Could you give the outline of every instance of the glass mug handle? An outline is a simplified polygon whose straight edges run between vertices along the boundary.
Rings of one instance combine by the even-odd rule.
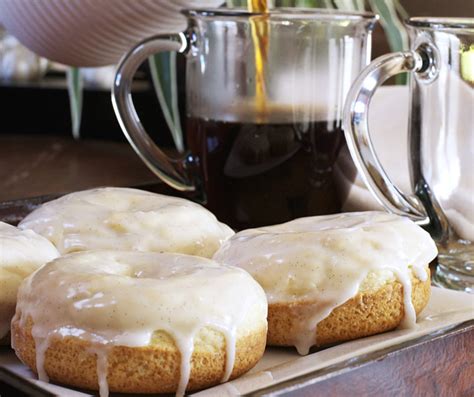
[[[154,36],[139,43],[123,57],[119,64],[116,72],[112,94],[112,103],[118,120],[124,134],[135,151],[149,168],[163,181],[175,189],[181,191],[197,191],[193,178],[193,156],[185,155],[176,159],[168,156],[158,147],[148,135],[139,119],[132,100],[131,89],[133,78],[139,66],[151,56],[157,53],[167,51],[176,51],[183,54],[189,49],[189,42],[183,33],[178,34],[160,35]]]
[[[433,59],[430,54],[428,47],[420,46],[417,50],[387,54],[376,59],[367,67],[361,73],[352,86],[347,97],[344,112],[344,126],[346,138],[351,155],[366,185],[377,200],[381,204],[390,212],[402,216],[406,216],[421,225],[427,225],[431,222],[427,212],[418,196],[404,194],[391,180],[382,166],[375,152],[370,136],[368,125],[368,113],[371,100],[377,88],[383,84],[387,79],[403,72],[413,72],[421,74],[428,73],[433,66]]]

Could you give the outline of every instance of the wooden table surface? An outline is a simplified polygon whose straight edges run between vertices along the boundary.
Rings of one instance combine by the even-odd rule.
[[[0,202],[10,200],[50,194],[64,193],[93,187],[110,185],[121,186],[128,186],[156,182],[157,178],[150,172],[128,144],[122,143],[99,141],[75,141],[71,139],[47,136],[0,135]]]
[[[397,350],[384,352],[328,374],[314,374],[285,384],[281,390],[262,390],[259,394],[273,393],[300,396],[457,396],[474,396],[474,323],[472,321],[440,334],[436,337],[417,341]],[[15,136],[0,136],[0,202],[10,200],[48,194],[55,194],[99,186],[132,186],[157,182],[156,178],[146,168],[127,144],[88,141],[78,142],[64,138]],[[1,397],[17,395],[4,384],[0,384]]]

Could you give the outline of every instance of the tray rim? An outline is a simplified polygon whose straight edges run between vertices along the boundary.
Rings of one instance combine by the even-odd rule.
[[[369,353],[357,356],[336,364],[323,368],[286,380],[280,382],[271,386],[260,388],[242,396],[279,396],[292,393],[344,374],[348,372],[353,371],[376,362],[396,355],[402,352],[445,338],[468,332],[474,332],[474,319],[445,327],[425,335],[379,350]],[[0,381],[7,385],[16,389],[21,392],[25,392],[32,396],[45,397],[54,396],[55,394],[41,387],[40,385],[20,376],[10,369],[0,366]],[[87,391],[79,390],[94,396],[94,391]]]
[[[245,394],[242,396],[278,396],[295,392],[314,385],[323,381],[329,380],[335,377],[371,364],[378,361],[391,357],[405,351],[445,338],[458,335],[467,332],[474,332],[474,319],[451,325],[425,335],[378,350],[351,358],[342,362],[335,364],[286,380],[277,383],[273,385],[261,388],[250,393]]]

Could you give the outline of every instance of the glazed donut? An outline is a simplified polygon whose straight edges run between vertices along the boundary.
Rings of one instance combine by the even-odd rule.
[[[109,391],[131,393],[176,393],[208,387],[238,376],[252,368],[262,356],[266,345],[267,319],[267,303],[264,291],[245,270],[220,265],[210,259],[180,254],[106,251],[88,251],[64,256],[49,263],[23,282],[19,290],[16,314],[12,322],[12,344],[18,357],[44,380],[50,379],[59,383],[87,389],[100,390],[101,396],[106,396]]]
[[[46,239],[30,230],[21,230],[6,223],[0,222],[0,345],[4,345],[9,344],[10,340],[9,335],[10,327],[10,323],[15,311],[17,291],[22,280],[41,266],[53,259],[59,256],[59,254],[55,247]]]
[[[239,232],[225,243],[213,258],[218,262],[244,268],[256,279],[265,290],[269,304],[268,327],[268,345],[295,346],[301,354],[307,354],[311,346],[320,346],[371,335],[393,329],[399,326],[409,327],[415,324],[417,315],[427,304],[430,294],[429,263],[437,256],[437,249],[429,234],[408,219],[381,212],[360,212],[298,219],[284,224]]]
[[[44,204],[29,215],[20,223],[19,227],[33,230],[47,238],[56,246],[61,254],[98,249],[132,250],[158,252],[174,252],[209,257],[216,251],[224,240],[233,235],[233,231],[227,226],[217,221],[213,214],[201,206],[187,200],[128,188],[98,188],[69,194],[53,201]]]

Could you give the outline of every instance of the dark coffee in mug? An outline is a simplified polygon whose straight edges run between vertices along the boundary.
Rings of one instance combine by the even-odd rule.
[[[234,120],[219,120],[191,117],[187,120],[187,146],[199,164],[201,177],[202,191],[206,192],[203,202],[220,220],[238,229],[274,224],[305,216],[335,213],[340,211],[347,192],[336,180],[334,173],[341,151],[346,144],[340,120],[320,120],[301,122],[291,120],[293,112],[285,112],[288,117],[279,113],[273,121],[257,120],[238,121]],[[348,174],[355,178],[355,168]],[[243,111],[234,111],[238,116]]]
[[[113,92],[114,108],[126,137],[150,169],[163,181],[182,194],[207,206],[219,219],[237,229],[280,223],[297,217],[339,212],[355,174],[341,128],[342,111],[346,95],[355,78],[370,58],[370,37],[377,18],[373,14],[320,10],[276,9],[262,15],[245,10],[220,8],[215,10],[184,10],[189,25],[184,33],[155,36],[139,44],[124,57],[117,70]],[[172,158],[158,148],[144,129],[134,108],[130,88],[136,69],[154,53],[177,51],[186,55],[186,107],[188,116],[186,146],[182,143],[175,102],[172,98],[163,108],[173,129],[176,146],[183,153]]]

